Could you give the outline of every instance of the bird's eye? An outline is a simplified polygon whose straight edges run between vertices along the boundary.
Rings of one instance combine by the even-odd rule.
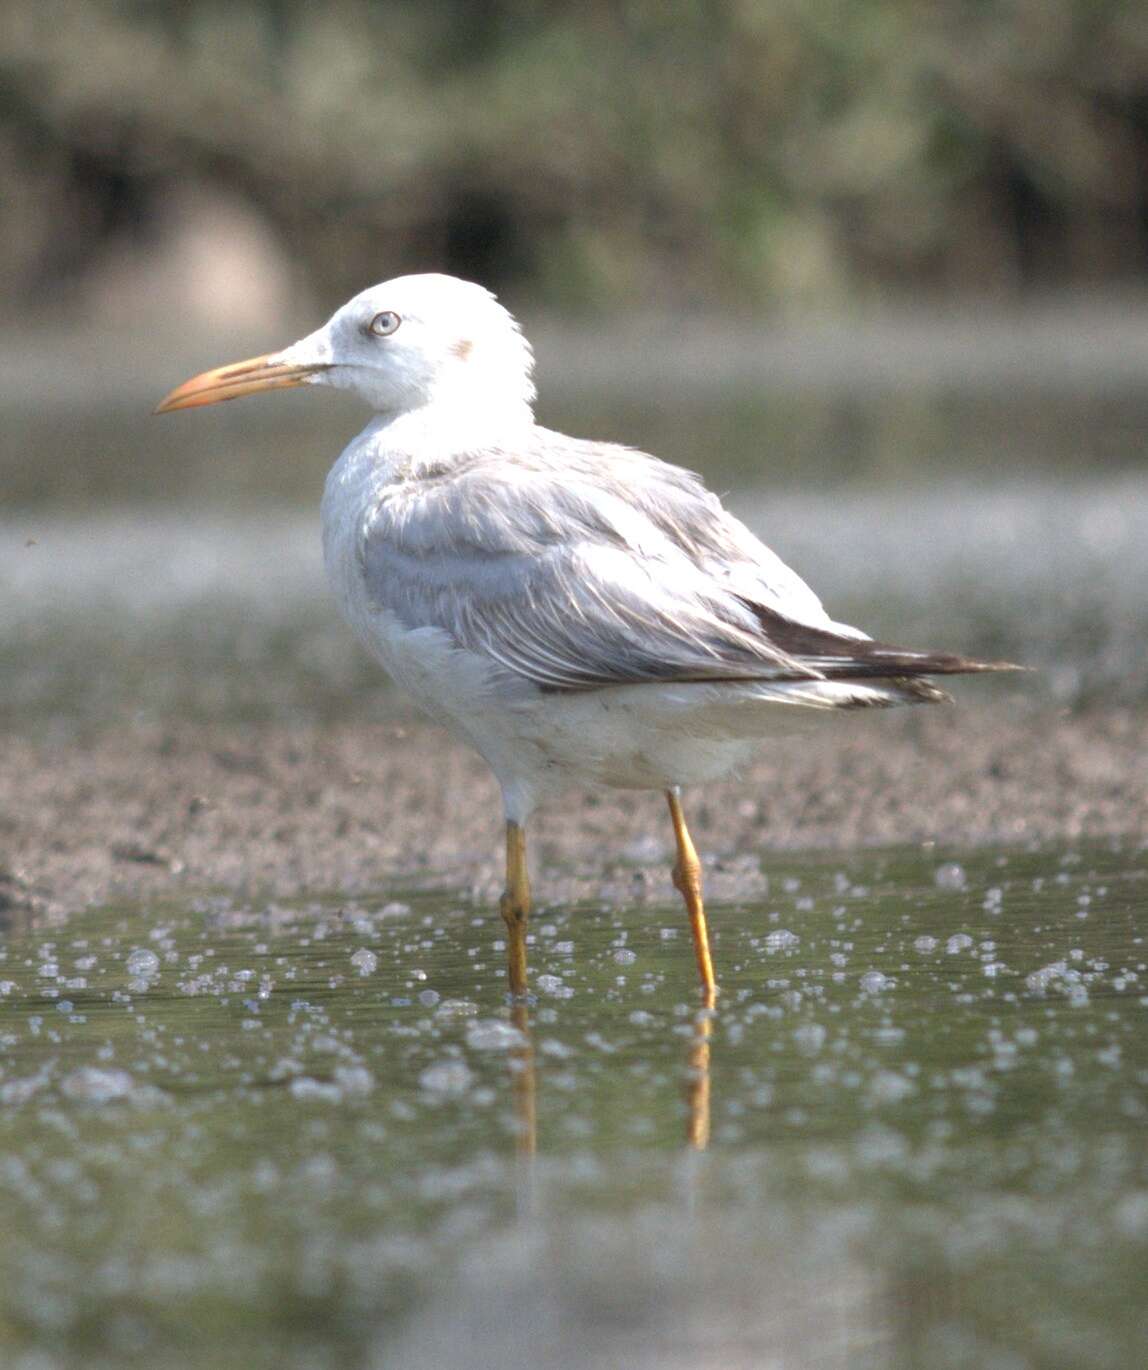
[[[401,319],[399,315],[392,311],[384,311],[375,315],[368,326],[368,331],[375,336],[384,337],[392,335],[400,325]]]

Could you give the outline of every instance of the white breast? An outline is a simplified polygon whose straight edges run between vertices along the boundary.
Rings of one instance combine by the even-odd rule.
[[[328,474],[321,506],[321,517],[324,561],[328,581],[339,609],[365,647],[389,667],[381,652],[387,644],[380,643],[377,617],[368,601],[359,555],[364,528],[371,512],[393,477],[386,461],[377,454],[373,426],[364,430],[344,451]]]
[[[372,511],[395,475],[391,462],[374,450],[373,429],[368,429],[347,448],[328,476],[321,505],[325,569],[337,606],[361,643],[420,707],[464,736],[501,775],[515,749],[515,724],[490,662],[459,649],[440,628],[406,625],[371,601],[360,559],[361,540],[369,530]],[[524,763],[530,765],[528,742],[524,749]]]

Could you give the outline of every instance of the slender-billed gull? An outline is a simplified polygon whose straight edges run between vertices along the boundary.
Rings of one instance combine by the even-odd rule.
[[[829,617],[815,593],[721,504],[695,474],[626,447],[576,439],[537,426],[533,416],[532,351],[514,319],[487,290],[447,275],[400,277],[357,294],[316,331],[280,352],[203,373],[175,389],[158,407],[162,413],[280,387],[321,384],[354,391],[377,412],[342,454],[327,477],[322,509],[324,560],[338,606],[364,645],[420,704],[482,753],[501,785],[506,820],[506,888],[500,904],[509,934],[509,983],[515,997],[526,993],[526,929],[530,906],[524,826],[539,801],[570,781],[666,792],[678,852],[672,876],[689,912],[705,1002],[712,1006],[716,990],[702,896],[701,868],[681,809],[680,788],[724,776],[787,714],[814,715],[944,700],[931,675],[1007,669],[1006,665],[884,645]]]

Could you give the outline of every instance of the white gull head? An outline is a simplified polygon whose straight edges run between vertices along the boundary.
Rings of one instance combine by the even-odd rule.
[[[322,327],[269,359],[276,364],[308,369],[307,383],[329,385],[356,393],[380,414],[394,417],[430,408],[463,406],[472,411],[529,417],[534,396],[532,351],[513,316],[484,287],[443,274],[421,274],[400,277],[364,290],[338,309]]]

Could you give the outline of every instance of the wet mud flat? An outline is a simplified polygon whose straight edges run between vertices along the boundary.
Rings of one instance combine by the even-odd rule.
[[[477,899],[495,895],[500,883],[501,809],[496,785],[481,760],[434,725],[406,717],[379,723],[160,724],[8,735],[0,765],[0,910],[59,915],[116,898],[150,898],[206,889],[285,897],[318,890],[363,894],[404,880],[469,889]],[[859,721],[846,718],[766,745],[742,777],[687,794],[687,811],[707,863],[710,897],[752,900],[768,888],[770,851],[932,843],[940,853],[988,843],[1019,848],[1113,838],[1134,849],[1148,842],[1148,709],[1139,707],[1060,713],[1006,699]],[[542,904],[590,898],[669,900],[670,829],[659,795],[574,790],[540,812],[532,827],[532,859]]]

